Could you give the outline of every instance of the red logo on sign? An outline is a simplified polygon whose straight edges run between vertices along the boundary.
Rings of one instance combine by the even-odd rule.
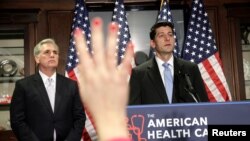
[[[130,119],[128,117],[127,121],[128,119],[128,126],[129,134],[130,138],[134,141],[134,140],[137,141],[147,141],[147,139],[142,137],[143,129],[144,131],[144,122],[145,120],[143,115],[132,115]]]

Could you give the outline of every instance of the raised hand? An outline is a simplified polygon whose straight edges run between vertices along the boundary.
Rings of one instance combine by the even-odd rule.
[[[105,46],[102,24],[102,20],[99,18],[94,18],[91,23],[92,39],[91,37],[92,43],[93,52],[92,56],[88,51],[86,41],[80,29],[75,29],[75,37],[76,45],[79,56],[79,63],[78,67],[79,71],[79,77],[78,77],[81,99],[85,106],[90,112],[94,119],[99,137],[100,140],[104,140],[109,139],[113,137],[128,137],[128,133],[125,119],[126,117],[126,110],[128,99],[129,88],[128,81],[128,77],[131,70],[131,63],[133,56],[133,47],[132,43],[129,43],[126,50],[125,56],[118,68],[117,65],[117,58],[116,53],[117,39],[118,25],[114,23],[110,23],[108,27],[108,33],[106,42]]]

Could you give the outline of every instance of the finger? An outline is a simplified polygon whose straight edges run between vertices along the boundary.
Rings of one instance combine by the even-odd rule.
[[[91,30],[92,34],[92,39],[91,37],[92,43],[91,41],[94,53],[93,57],[96,64],[98,64],[97,66],[101,67],[102,68],[103,68],[105,64],[104,63],[104,41],[102,31],[102,22],[101,18],[97,18],[99,17],[92,19],[91,27],[92,31]]]
[[[123,75],[127,75],[130,74],[132,67],[131,63],[134,56],[134,46],[131,42],[129,43],[128,44],[126,50],[124,59],[123,59],[121,64],[120,67],[121,72],[122,70]]]
[[[93,68],[93,62],[88,50],[85,37],[84,38],[84,34],[83,34],[81,29],[80,28],[76,28],[76,30],[74,32],[74,37],[76,45],[76,47],[78,54],[77,53],[79,61],[78,68],[82,72],[84,72],[80,75],[88,75],[87,73],[91,72]]]
[[[109,24],[108,30],[109,32],[107,40],[107,63],[109,70],[116,70],[117,62],[117,56],[115,55],[116,51],[117,41],[118,34],[117,34],[119,29],[117,23],[113,22]]]

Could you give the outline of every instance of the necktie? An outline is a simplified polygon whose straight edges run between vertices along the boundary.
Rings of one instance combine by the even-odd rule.
[[[168,63],[164,63],[163,65],[164,69],[164,76],[165,84],[165,88],[169,102],[170,103],[172,103],[172,98],[173,84],[173,80],[170,68],[169,69],[169,65]]]
[[[46,87],[47,92],[50,102],[53,112],[54,110],[55,97],[55,93],[54,82],[52,78],[48,78],[47,83],[47,89]]]

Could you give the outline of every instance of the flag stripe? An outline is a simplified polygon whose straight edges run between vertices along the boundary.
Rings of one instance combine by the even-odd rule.
[[[208,97],[213,99],[208,99],[211,101],[216,101],[221,100],[212,93],[216,93],[214,92],[218,93],[219,92],[216,86],[213,82],[211,78],[209,73],[207,71],[205,67],[204,63],[200,63],[199,65],[198,63],[199,70],[200,68],[201,75],[206,86],[209,91],[207,91]]]
[[[207,82],[206,84],[204,80],[204,82],[205,88],[208,95],[208,97],[211,103],[212,102],[217,102],[217,100],[215,98],[207,85]],[[198,66],[199,66],[199,65],[198,64]],[[202,65],[201,64],[201,66],[202,66]]]
[[[86,117],[88,119],[85,123],[85,127],[87,131],[88,135],[87,133],[85,137],[84,135],[84,141],[89,141],[87,140],[96,141],[97,139],[97,135],[95,127],[92,125],[94,125],[91,115],[90,117],[90,113],[86,110],[85,111],[86,114],[87,112]]]
[[[67,74],[67,77],[71,78],[73,80],[77,81],[77,78],[75,74],[74,70],[71,70],[65,74]]]
[[[199,67],[202,72],[201,72],[204,82],[207,83],[208,89],[209,89],[211,93],[215,93],[214,96],[214,98],[218,101],[224,101],[231,100],[231,99],[226,93],[230,92],[229,91],[227,88],[225,77],[224,78],[223,72],[219,63],[217,60],[217,58],[215,57],[218,52],[214,55],[213,55],[206,60],[203,61]],[[203,66],[201,69],[200,66]],[[211,79],[211,83],[210,81]],[[222,98],[224,99],[221,99]]]
[[[84,128],[83,135],[83,137],[81,141],[91,141],[91,139],[86,128]],[[86,121],[85,124],[87,123]]]
[[[232,99],[228,85],[224,74],[222,63],[220,58],[219,53],[216,53],[215,55],[216,59],[218,62],[220,66],[219,68],[218,68],[220,72],[221,72],[219,76],[221,81],[222,81],[222,83],[225,89],[226,89],[226,93],[225,94],[224,92],[225,96],[227,92],[227,94],[230,94],[226,96],[228,96],[228,99],[226,99],[231,101]]]
[[[212,57],[213,56],[209,57],[206,61],[205,59],[202,63],[205,69],[205,71],[209,77],[208,76],[209,83],[207,83],[211,85],[208,85],[209,88],[212,93],[215,93],[214,96],[215,97],[217,101],[222,101],[226,100],[226,99],[223,94],[221,98],[221,96],[225,91],[224,92],[225,89],[221,87],[222,85],[217,73],[218,73],[218,70],[216,70],[216,73],[213,67],[215,66],[216,69],[216,62],[215,62],[208,59]],[[207,81],[206,80],[208,79],[204,79],[206,84]]]
[[[218,82],[216,84],[216,86],[220,88],[219,89],[221,93],[220,93],[224,99],[226,101],[231,100],[231,97],[228,96],[231,96],[226,94],[229,93],[230,93],[228,88],[227,85],[227,84],[221,64],[219,63],[220,59],[219,57],[219,53],[218,52],[216,53],[212,56],[208,58],[209,61],[211,65],[212,68],[213,66],[213,73],[217,74],[216,75],[215,79],[216,78],[218,77],[218,80],[214,80],[214,82]]]

